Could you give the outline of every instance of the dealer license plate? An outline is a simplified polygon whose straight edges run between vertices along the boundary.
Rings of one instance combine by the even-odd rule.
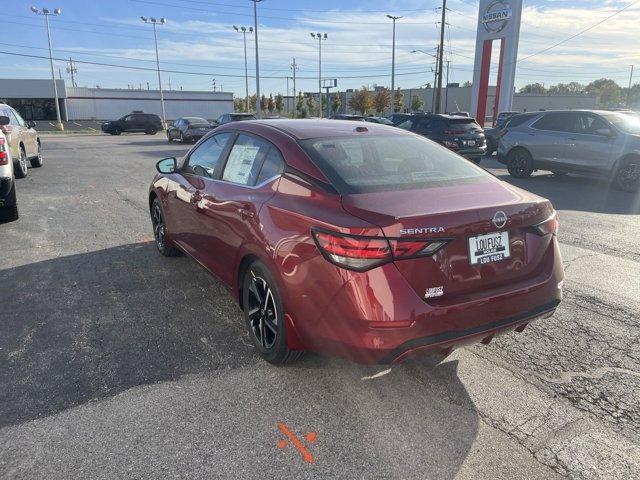
[[[471,265],[484,264],[500,261],[510,257],[509,236],[507,231],[496,232],[469,238],[469,257]]]

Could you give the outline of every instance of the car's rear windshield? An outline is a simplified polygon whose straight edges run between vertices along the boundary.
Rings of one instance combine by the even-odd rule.
[[[190,124],[207,124],[209,123],[206,119],[197,117],[189,117],[185,118],[189,123]]]
[[[340,193],[363,193],[367,192],[411,189],[486,181],[492,178],[489,174],[469,161],[439,145],[422,137],[412,135],[394,136],[335,137],[304,140],[299,142],[315,163],[330,179]]]
[[[473,118],[450,118],[445,120],[445,125],[453,128],[457,130],[471,131],[470,130],[480,129],[480,127]]]
[[[237,120],[250,120],[255,119],[257,118],[253,115],[247,114],[241,115],[243,114],[232,114],[231,117],[232,119]]]

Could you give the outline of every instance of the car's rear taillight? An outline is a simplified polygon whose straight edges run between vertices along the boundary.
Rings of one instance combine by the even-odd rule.
[[[6,149],[6,142],[4,138],[0,138],[0,165],[7,165],[8,163],[8,155]]]
[[[554,211],[552,215],[544,221],[539,223],[535,225],[530,226],[529,229],[532,233],[542,236],[551,234],[552,235],[557,235],[558,230],[559,226],[559,221],[558,217],[557,212]]]
[[[391,261],[432,255],[445,245],[449,240],[427,240],[387,239],[383,237],[349,235],[325,230],[313,229],[312,234],[318,248],[327,260],[341,267],[358,271],[365,271]]]

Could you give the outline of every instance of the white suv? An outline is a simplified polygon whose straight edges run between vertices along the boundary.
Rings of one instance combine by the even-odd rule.
[[[8,143],[4,134],[0,129],[0,222],[5,222],[17,220],[18,216],[18,211],[15,188],[15,182],[12,157]]]

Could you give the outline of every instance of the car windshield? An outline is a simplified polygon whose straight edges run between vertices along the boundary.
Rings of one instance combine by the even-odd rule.
[[[255,119],[257,118],[253,115],[249,114],[234,114],[230,117],[234,120],[250,120]]]
[[[418,136],[397,136],[355,137],[336,137],[305,140],[300,143],[316,164],[332,181],[341,193],[361,193],[375,191],[399,190],[456,184],[490,180],[491,176],[468,161],[433,142]]]
[[[640,118],[636,117],[632,115],[617,113],[608,113],[603,115],[603,117],[613,124],[617,128],[624,132],[636,135],[640,135]]]

